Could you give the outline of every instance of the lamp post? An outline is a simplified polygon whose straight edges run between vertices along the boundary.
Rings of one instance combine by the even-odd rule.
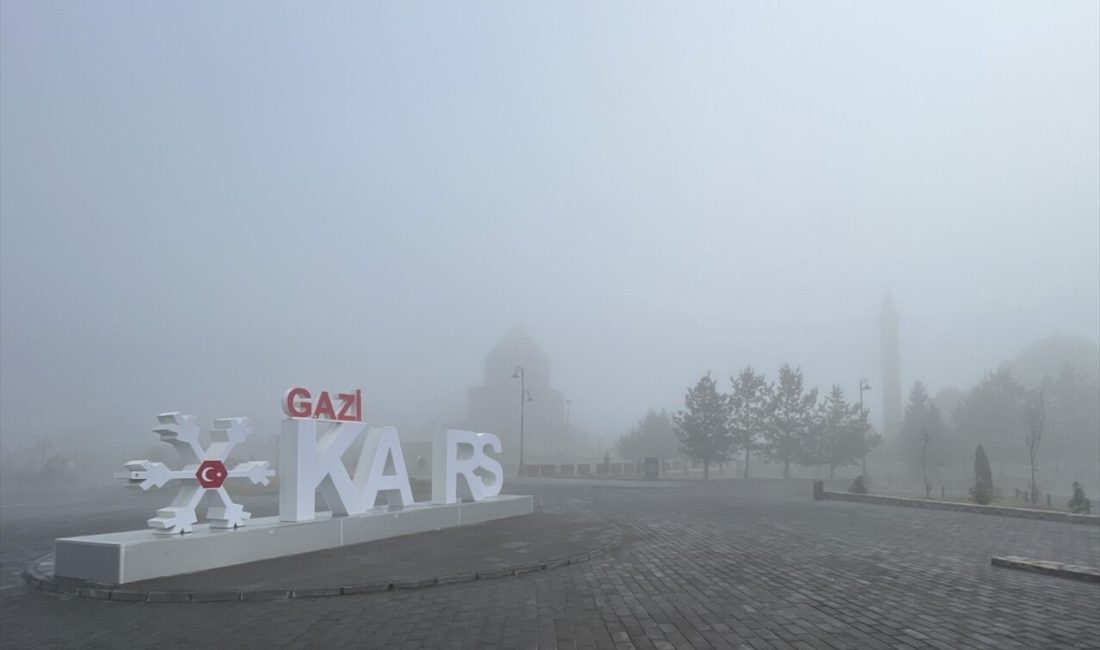
[[[517,476],[522,476],[524,472],[524,433],[525,403],[532,400],[530,393],[525,387],[525,368],[521,365],[516,365],[512,377],[514,379],[519,379],[521,383],[520,400],[520,440],[519,467]]]
[[[569,449],[570,417],[570,408],[573,400],[569,399],[564,399],[565,411],[565,422],[564,455],[567,456],[563,459],[567,462],[569,461],[568,455]]]
[[[860,378],[859,392],[860,398],[860,410],[861,418],[866,418],[866,413],[864,409],[863,394],[864,390],[872,390],[866,378]],[[864,447],[862,461],[862,473],[866,481],[866,447]],[[865,427],[863,434],[864,438],[866,438],[867,432]]]

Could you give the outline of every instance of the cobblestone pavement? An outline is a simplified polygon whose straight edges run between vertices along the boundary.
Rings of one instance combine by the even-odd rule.
[[[612,554],[586,563],[510,578],[407,591],[286,601],[170,604],[104,602],[56,596],[23,588],[8,590],[0,610],[0,644],[4,647],[229,647],[668,648],[933,648],[1100,647],[1100,586],[989,566],[992,555],[1014,555],[1092,565],[1100,565],[1100,528],[1062,523],[852,503],[810,501],[808,483],[732,482],[678,489],[619,489],[584,486],[526,486],[544,511],[603,517],[623,529],[624,543]]]

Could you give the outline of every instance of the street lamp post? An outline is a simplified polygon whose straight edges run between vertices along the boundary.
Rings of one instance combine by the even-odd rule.
[[[520,400],[520,437],[519,468],[516,476],[522,476],[524,472],[524,433],[525,403],[532,400],[530,393],[525,387],[525,370],[523,366],[516,365],[512,377],[514,379],[519,379],[521,383]]]
[[[864,390],[872,390],[866,378],[860,378],[859,394],[860,398],[860,408],[861,418],[866,418],[866,413],[864,409],[863,394]],[[862,461],[862,473],[866,481],[866,447],[864,447]],[[867,435],[866,427],[863,432],[865,440]]]
[[[569,450],[570,417],[570,408],[573,400],[569,399],[564,399],[565,411],[565,429],[564,448],[565,462],[569,462],[568,454]]]

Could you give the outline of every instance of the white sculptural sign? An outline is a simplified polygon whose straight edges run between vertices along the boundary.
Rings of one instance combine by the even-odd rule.
[[[286,392],[282,408],[289,417],[283,421],[279,442],[280,520],[288,522],[307,521],[315,517],[315,493],[319,491],[333,515],[356,515],[373,509],[379,494],[383,494],[390,509],[413,504],[411,488],[397,430],[392,427],[369,427],[362,422],[361,402],[357,402],[355,415],[340,416],[346,409],[337,411],[323,392],[314,406],[308,389],[296,388]],[[486,447],[499,454],[502,445],[496,435],[448,430],[437,437],[433,450],[433,504],[455,503],[458,499],[477,500],[498,495],[502,486],[503,472],[499,462],[485,453]],[[364,432],[366,436],[353,473],[343,464],[342,456]],[[357,392],[338,395],[349,400],[361,393]]]
[[[315,519],[315,494],[319,491],[334,516],[360,515],[372,509],[381,494],[388,508],[400,508],[414,503],[407,469],[398,433],[395,427],[370,427],[363,422],[361,391],[334,394],[324,390],[315,397],[305,388],[292,388],[284,396],[282,406],[287,418],[283,421],[279,439],[279,521],[300,522]],[[161,424],[155,431],[178,450],[185,462],[182,470],[169,470],[165,465],[144,460],[127,462],[128,473],[118,475],[144,490],[164,485],[169,480],[186,481],[170,508],[161,508],[148,524],[160,533],[187,533],[198,519],[195,511],[207,489],[216,491],[223,505],[206,511],[213,528],[233,528],[243,525],[251,515],[230,500],[223,484],[226,479],[244,477],[264,486],[274,474],[266,460],[243,463],[228,471],[224,463],[232,448],[251,434],[247,418],[216,419],[209,448],[204,451],[199,442],[199,429],[192,414],[171,413],[158,416]],[[432,503],[441,505],[499,496],[504,476],[501,464],[487,452],[501,453],[500,439],[492,434],[449,429],[433,442]],[[363,442],[354,471],[350,474],[341,457],[362,436]]]
[[[126,462],[127,472],[115,475],[142,490],[161,487],[173,480],[183,483],[170,507],[158,509],[156,517],[149,519],[148,524],[156,533],[171,534],[191,532],[193,524],[197,521],[196,508],[208,490],[214,491],[223,505],[207,509],[207,516],[213,528],[235,528],[244,524],[252,516],[229,498],[223,482],[231,478],[247,478],[255,484],[266,485],[273,473],[267,461],[253,461],[240,463],[230,470],[226,468],[225,461],[235,445],[244,441],[251,433],[248,418],[229,418],[215,420],[215,427],[211,433],[211,444],[205,449],[200,445],[196,416],[174,412],[158,415],[160,425],[153,431],[161,436],[161,440],[172,445],[183,459],[184,467],[179,470],[171,470],[163,463],[140,460]]]

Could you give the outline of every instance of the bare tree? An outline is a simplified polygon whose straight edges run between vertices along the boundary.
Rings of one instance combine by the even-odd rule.
[[[1037,451],[1043,435],[1045,422],[1045,415],[1044,393],[1040,390],[1029,399],[1024,409],[1025,427],[1025,442],[1028,448],[1030,463],[1030,500],[1031,504],[1037,504],[1039,495],[1035,476],[1037,471]]]

